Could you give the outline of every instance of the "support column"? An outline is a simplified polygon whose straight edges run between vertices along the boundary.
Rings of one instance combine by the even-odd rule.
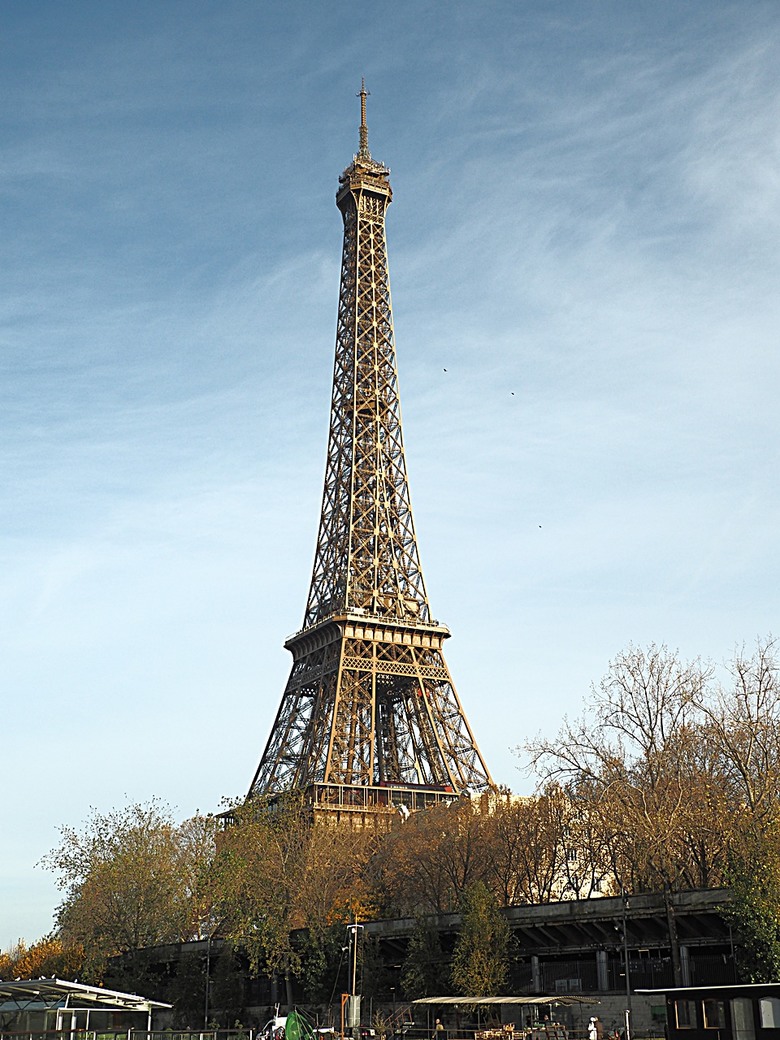
[[[596,950],[596,957],[597,979],[597,988],[599,992],[606,992],[609,988],[608,965],[608,956],[606,950]]]
[[[684,945],[679,945],[680,960],[680,964],[682,980],[682,985],[688,987],[692,985],[691,976],[691,969],[689,948]]]
[[[531,955],[532,990],[537,993],[542,992],[541,978],[540,961],[539,957],[536,955]]]

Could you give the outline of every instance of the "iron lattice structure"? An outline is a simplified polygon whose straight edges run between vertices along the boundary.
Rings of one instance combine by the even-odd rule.
[[[273,796],[289,790],[305,791],[316,806],[374,810],[395,804],[414,809],[464,792],[489,790],[493,784],[457,696],[441,648],[450,631],[431,617],[414,530],[403,444],[384,218],[392,196],[388,169],[370,157],[366,121],[366,90],[362,87],[360,149],[340,178],[336,201],[343,218],[344,233],[329,440],[320,527],[303,629],[285,642],[295,661],[268,742],[250,789],[249,798]]]

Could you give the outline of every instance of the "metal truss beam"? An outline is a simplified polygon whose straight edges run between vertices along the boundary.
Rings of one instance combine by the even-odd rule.
[[[311,582],[302,630],[285,643],[295,660],[270,737],[248,795],[252,798],[320,785],[373,787],[389,784],[460,793],[494,786],[464,714],[442,652],[448,629],[432,619],[422,572],[412,514],[403,441],[385,228],[385,215],[392,198],[388,169],[370,157],[365,119],[365,88],[361,90],[360,149],[340,178],[336,201],[343,218],[344,230],[330,424],[320,523]]]

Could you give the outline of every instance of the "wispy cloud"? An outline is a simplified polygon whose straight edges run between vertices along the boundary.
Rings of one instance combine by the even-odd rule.
[[[281,640],[300,623],[316,533],[327,427],[341,229],[332,194],[356,144],[358,78],[369,79],[371,150],[391,166],[395,198],[388,221],[406,441],[423,563],[434,610],[455,631],[448,658],[474,728],[497,778],[519,783],[510,746],[569,710],[625,642],[660,640],[715,658],[773,624],[777,586],[778,302],[778,22],[775,4],[633,5],[402,2],[397,18],[339,1],[324,7],[115,4],[20,9],[11,22],[0,82],[5,132],[0,158],[4,292],[0,301],[0,599],[6,726],[15,733],[7,769],[45,790],[53,773],[30,776],[29,760],[60,764],[65,747],[112,770],[61,770],[34,834],[8,818],[31,864],[53,842],[56,823],[80,821],[87,805],[160,793],[186,813],[243,789],[262,749],[289,667]],[[0,942],[45,931],[52,895],[41,887],[38,908]],[[13,868],[13,903],[31,882]]]

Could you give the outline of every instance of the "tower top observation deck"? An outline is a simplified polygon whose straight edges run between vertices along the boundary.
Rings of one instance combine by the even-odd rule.
[[[373,159],[370,153],[368,143],[368,129],[366,115],[366,100],[369,93],[365,87],[365,81],[363,79],[359,96],[361,100],[361,120],[359,132],[359,147],[350,164],[339,177],[339,190],[337,194],[337,205],[344,191],[354,187],[363,186],[387,194],[389,199],[393,197],[389,182],[390,169]]]

